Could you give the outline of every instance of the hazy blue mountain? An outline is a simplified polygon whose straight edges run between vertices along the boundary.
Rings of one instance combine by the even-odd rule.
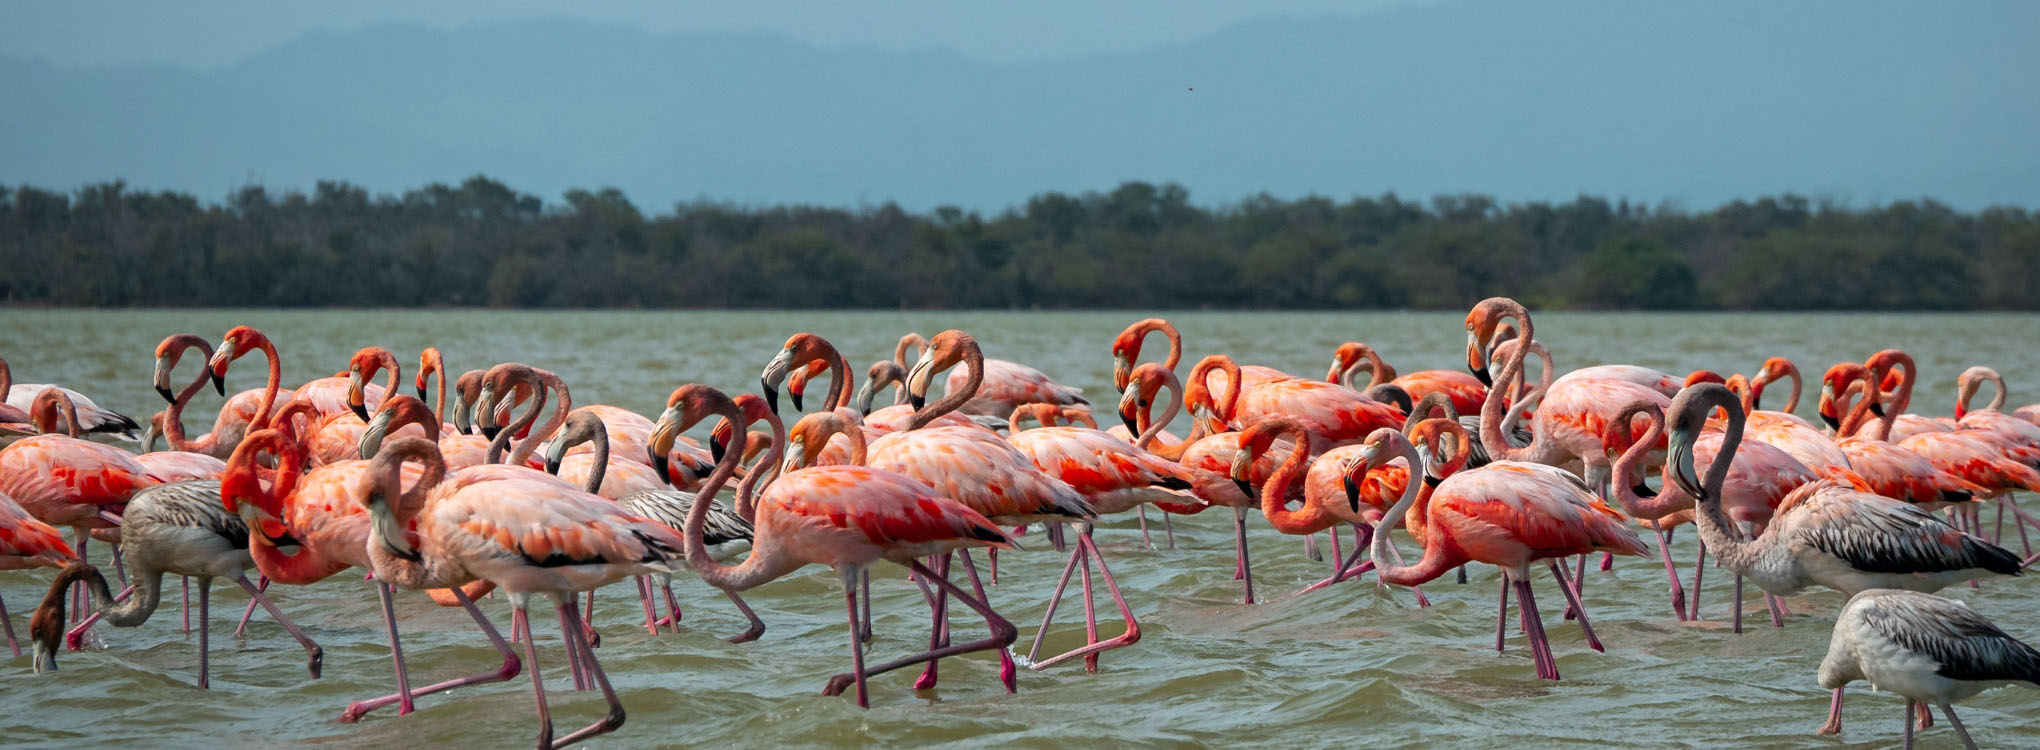
[[[483,172],[550,198],[570,187],[617,186],[650,210],[698,197],[744,202],[901,203],[999,209],[1041,191],[1106,189],[1123,180],[1180,181],[1206,204],[1255,194],[1488,192],[1510,200],[1566,198],[1582,192],[1699,206],[1786,189],[1858,204],[1928,195],[1968,208],[1996,202],[2040,206],[2040,3],[1745,2],[1524,4],[1478,0],[1346,18],[1283,19],[1243,24],[1194,42],[1127,54],[1022,64],[988,64],[942,50],[899,54],[861,48],[823,48],[765,35],[660,35],[584,22],[534,21],[449,30],[395,26],[307,36],[225,68],[67,68],[0,56],[0,180],[59,187],[112,178],[214,198],[249,182],[296,190],[335,177],[387,192]]]

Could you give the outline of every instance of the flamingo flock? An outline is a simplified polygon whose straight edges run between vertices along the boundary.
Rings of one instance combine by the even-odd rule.
[[[906,335],[857,382],[851,362],[824,336],[802,331],[762,357],[758,395],[681,382],[656,414],[574,401],[566,378],[537,365],[507,362],[453,376],[439,349],[424,349],[409,395],[396,352],[364,346],[335,374],[284,389],[284,354],[262,331],[239,325],[218,340],[177,333],[155,348],[152,384],[167,408],[140,423],[59,385],[16,385],[0,361],[0,570],[58,569],[27,630],[34,671],[55,671],[60,653],[96,642],[95,624],[137,628],[161,608],[165,572],[198,585],[197,688],[210,684],[210,588],[215,578],[236,584],[271,617],[305,649],[310,677],[321,676],[323,649],[266,591],[314,584],[344,572],[367,578],[384,621],[396,691],[349,702],[338,718],[351,723],[386,705],[411,714],[421,698],[530,675],[539,749],[565,747],[624,725],[624,704],[601,661],[595,591],[631,579],[650,635],[686,637],[675,579],[696,578],[735,605],[750,625],[730,642],[759,641],[772,626],[742,596],[819,564],[837,573],[850,665],[821,684],[868,707],[878,675],[916,666],[915,690],[935,687],[942,660],[993,658],[1001,692],[1016,692],[1022,674],[1076,661],[1096,673],[1106,652],[1138,646],[1144,593],[1114,577],[1101,541],[1113,516],[1138,516],[1141,544],[1111,554],[1165,556],[1190,575],[1226,575],[1176,544],[1172,517],[1223,507],[1232,517],[1233,574],[1242,606],[1269,599],[1256,585],[1247,529],[1256,514],[1318,559],[1319,531],[1332,551],[1327,579],[1286,596],[1328,596],[1353,579],[1406,588],[1421,608],[1433,597],[1419,588],[1484,564],[1501,574],[1495,650],[1506,650],[1511,602],[1535,678],[1561,679],[1533,582],[1542,567],[1593,651],[1624,646],[1596,635],[1582,595],[1591,558],[1649,557],[1664,568],[1673,622],[1697,620],[1707,555],[1734,577],[1733,631],[1741,633],[1744,583],[1761,588],[1774,627],[1787,624],[1785,597],[1818,586],[1848,595],[1816,679],[1832,696],[1825,733],[1841,732],[1843,688],[1859,679],[1904,698],[1906,746],[1938,707],[1965,746],[1976,747],[1951,705],[1997,684],[2040,684],[2040,654],[1964,603],[1934,595],[1949,586],[2007,585],[2037,558],[2028,534],[2040,524],[2011,493],[2040,490],[2040,403],[2007,410],[2004,378],[1981,365],[1961,373],[1951,418],[1908,414],[1919,372],[1904,350],[1888,349],[1826,369],[1819,382],[1818,425],[1795,416],[1803,382],[1791,360],[1773,356],[1749,376],[1604,364],[1561,373],[1523,304],[1492,297],[1465,318],[1466,369],[1399,373],[1366,343],[1343,343],[1322,380],[1210,353],[1181,375],[1186,343],[1166,319],[1139,320],[1109,342],[1118,424],[1102,431],[1084,394],[1031,366],[987,356],[988,346],[962,330]],[[406,666],[397,609],[422,602],[465,610],[502,662],[470,676],[413,687]],[[573,689],[599,691],[607,713],[583,727],[556,734],[529,605],[541,597],[552,605]],[[927,648],[873,663],[872,577],[907,578],[928,607]],[[999,555],[1038,554],[1042,545],[1064,554],[1062,568],[1024,654],[1008,610],[1033,604],[998,595]],[[261,387],[233,392],[205,435],[186,436],[182,413],[206,386],[226,397],[233,363],[258,352],[267,369]],[[1044,656],[1060,607],[1076,582],[1082,644]],[[1668,549],[1684,524],[1702,543],[1688,582]],[[121,592],[87,556],[93,539],[107,546]],[[483,608],[498,594],[512,609],[507,639]],[[1100,630],[1096,583],[1117,611],[1117,634]],[[1783,411],[1761,409],[1765,388],[1792,381]],[[1157,332],[1169,342],[1166,358],[1142,362],[1143,342]],[[830,379],[815,412],[800,415],[811,379]],[[193,348],[203,363],[181,388],[175,372]],[[114,445],[147,425],[142,454]],[[1150,505],[1163,518],[1164,547],[1147,530]],[[9,648],[21,655],[12,619],[0,601]],[[1164,428],[1187,410],[1191,429],[1180,438]],[[1969,404],[1986,383],[1995,395],[1982,409]],[[706,428],[706,447],[682,433]],[[781,418],[782,389],[796,416]]]

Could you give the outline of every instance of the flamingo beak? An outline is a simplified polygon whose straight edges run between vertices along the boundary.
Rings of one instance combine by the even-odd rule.
[[[647,443],[648,458],[661,482],[672,484],[668,458],[679,431],[678,425],[681,415],[677,407],[669,407],[661,416]]]
[[[1130,382],[1125,389],[1119,401],[1117,410],[1122,422],[1130,434],[1138,435],[1135,405],[1137,398],[1137,390]]]
[[[1117,388],[1124,390],[1130,382],[1132,363],[1128,357],[1123,354],[1115,353],[1114,358],[1114,383]]]
[[[804,392],[801,390],[795,390],[789,389],[788,394],[796,413],[804,412],[803,401]]]
[[[155,391],[168,403],[175,403],[175,396],[170,386],[170,368],[168,360],[163,357],[156,358],[152,380]]]
[[[760,380],[761,387],[769,408],[776,414],[779,413],[778,404],[778,387],[785,379],[792,366],[793,352],[789,349],[782,348],[766,366],[761,373]],[[796,409],[800,408],[796,400]]]
[[[1710,500],[1700,480],[1695,466],[1690,437],[1682,430],[1673,432],[1668,439],[1668,464],[1674,467],[1673,480],[1678,487],[1699,502],[1706,502]]]
[[[708,442],[712,459],[719,463],[727,451],[727,444],[724,439],[719,436],[711,436]]]
[[[1234,453],[1230,463],[1230,477],[1236,482],[1241,482],[1248,479],[1253,455],[1247,450],[1243,448]]]
[[[1752,410],[1761,409],[1761,400],[1764,388],[1768,381],[1769,375],[1768,371],[1761,371],[1750,381]]]
[[[1349,506],[1353,512],[1358,513],[1360,506],[1360,488],[1351,473],[1347,473],[1342,479],[1342,484]]]
[[[414,387],[416,394],[420,401],[425,401],[427,398],[426,379],[422,373],[414,379]]]
[[[919,411],[926,406],[926,395],[932,379],[933,358],[931,349],[923,353],[909,373],[907,378],[909,402],[913,409]]]
[[[363,431],[358,443],[359,456],[363,459],[371,459],[378,453],[387,433],[388,427],[393,418],[393,412],[389,410],[384,410],[374,415],[373,419],[369,420]]]
[[[871,380],[866,379],[859,387],[853,397],[853,403],[857,405],[860,414],[868,416],[871,410],[871,404],[875,395],[875,391]]]
[[[1484,386],[1493,387],[1493,382],[1485,349],[1474,331],[1468,330],[1467,362],[1469,370]]]
[[[210,379],[214,386],[217,394],[223,398],[225,395],[225,385],[223,377],[215,372]]]
[[[208,366],[216,379],[223,378],[226,373],[229,361],[235,358],[235,344],[232,338],[222,340],[214,355],[208,362]]]

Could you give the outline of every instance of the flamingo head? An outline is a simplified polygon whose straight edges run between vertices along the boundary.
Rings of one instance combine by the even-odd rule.
[[[266,336],[253,327],[242,325],[229,330],[208,361],[208,367],[212,371],[217,387],[224,393],[223,379],[227,371],[229,363],[248,352],[271,345]]]
[[[1114,386],[1116,390],[1124,390],[1130,380],[1145,337],[1149,332],[1160,331],[1174,337],[1173,329],[1167,321],[1159,318],[1150,318],[1135,322],[1115,337],[1111,348],[1114,361]]]
[[[944,372],[965,360],[968,353],[979,350],[977,343],[969,334],[959,330],[951,329],[936,335],[907,374],[907,387],[910,405],[917,411],[925,407],[927,394],[934,375]]]
[[[1349,341],[1340,345],[1335,351],[1331,366],[1326,377],[1326,383],[1347,384],[1357,379],[1357,372],[1373,372],[1373,352],[1367,344]]]
[[[370,346],[359,349],[349,361],[347,400],[350,410],[364,422],[368,420],[365,399],[365,384],[373,378],[386,365],[394,368],[395,362],[394,357],[388,350],[378,346]]]
[[[803,367],[794,368],[789,374],[786,384],[786,391],[797,413],[803,409],[803,401],[804,391],[809,380],[828,370],[829,362],[824,359],[816,359],[809,362]]]
[[[1838,430],[1840,426],[1842,401],[1852,393],[1851,388],[1856,387],[1864,380],[1867,374],[1866,368],[1861,363],[1843,362],[1831,366],[1822,376],[1822,387],[1818,402],[1818,412],[1823,421],[1832,429]]]

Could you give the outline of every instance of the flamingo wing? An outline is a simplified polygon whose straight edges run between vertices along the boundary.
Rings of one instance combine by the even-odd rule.
[[[2022,563],[2015,554],[1964,533],[1927,512],[1906,503],[1845,488],[1829,479],[1801,487],[1787,503],[1796,510],[1789,530],[1794,541],[1844,561],[1854,569],[1875,573],[1928,573],[1982,568],[2005,575],[2018,575]]]

